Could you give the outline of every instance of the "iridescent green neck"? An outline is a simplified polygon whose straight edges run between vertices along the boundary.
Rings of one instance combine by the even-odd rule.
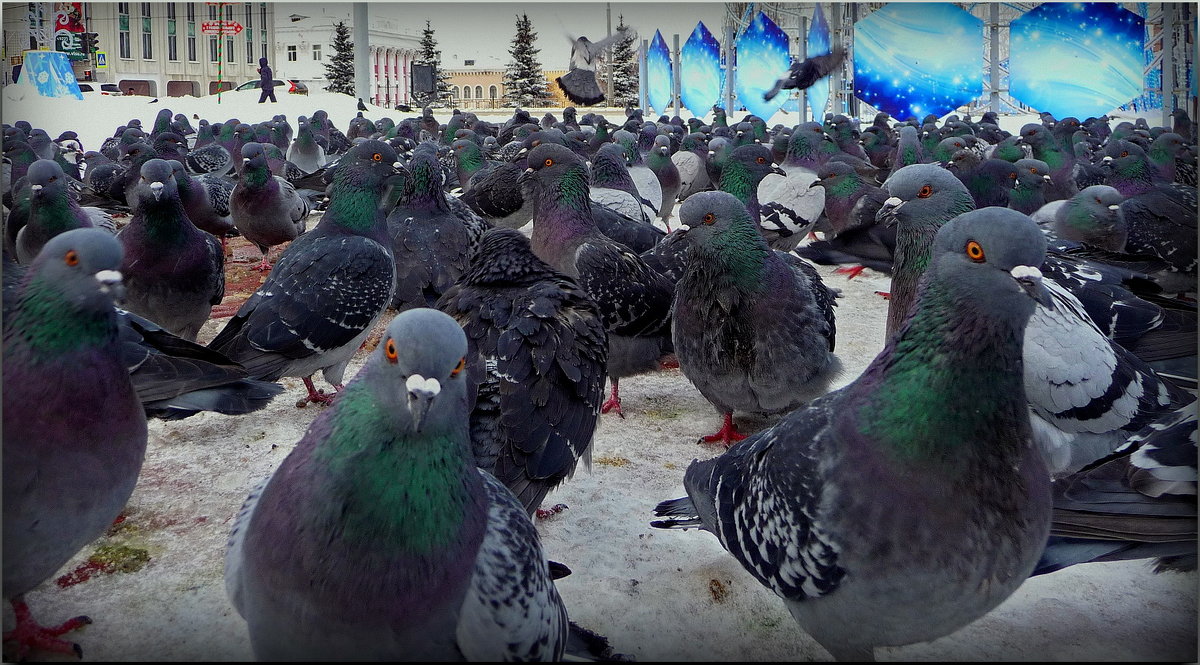
[[[760,291],[767,288],[762,276],[765,270],[765,263],[770,249],[749,218],[734,223],[731,227],[714,234],[710,242],[693,247],[689,259],[690,263],[698,262],[719,267],[715,272],[721,285],[745,291]]]
[[[721,173],[720,184],[721,191],[731,194],[747,205],[756,200],[756,187],[747,168],[740,162],[731,158],[726,163]]]
[[[5,347],[11,342],[22,344],[32,352],[28,355],[35,360],[53,360],[73,351],[107,346],[114,343],[116,335],[115,310],[111,307],[99,308],[95,311],[81,311],[63,291],[62,285],[47,283],[44,278],[35,275],[25,286],[19,297],[20,305],[6,315],[5,330]]]
[[[270,179],[272,174],[266,163],[258,166],[251,166],[243,170],[241,178],[245,185],[256,189],[264,187]]]
[[[979,310],[971,303],[955,302],[942,284],[926,283],[911,317],[857,382],[864,390],[863,399],[856,400],[857,428],[864,436],[877,441],[900,460],[913,462],[930,461],[961,468],[977,450],[998,445],[1011,445],[1018,439],[1012,430],[1025,406],[1021,357],[1022,329],[978,319]]]
[[[330,198],[330,203],[320,223],[325,224],[327,220],[336,225],[364,235],[375,226],[377,218],[377,209],[379,202],[379,196],[373,188],[355,186],[347,182],[348,177],[338,181]]]
[[[394,407],[381,404],[371,389],[359,380],[348,385],[339,395],[337,407],[329,421],[329,434],[313,453],[314,461],[327,469],[337,500],[328,507],[343,524],[342,536],[346,541],[388,545],[406,554],[428,554],[451,547],[462,532],[462,526],[471,511],[470,506],[481,490],[481,477],[466,460],[472,459],[463,439],[447,432],[416,437],[398,430],[386,411]]]

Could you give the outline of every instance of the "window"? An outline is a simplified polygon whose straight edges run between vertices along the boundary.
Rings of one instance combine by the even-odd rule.
[[[298,60],[297,45],[288,45],[286,48],[287,61],[291,62],[295,62]]]
[[[150,8],[150,2],[140,3],[141,10],[142,28],[141,27],[142,57],[145,59],[153,59],[152,34],[152,26]]]
[[[471,99],[471,90],[470,86],[464,86],[462,90],[462,99]]]
[[[473,66],[476,62],[473,60],[464,60],[464,66]]]
[[[460,90],[458,86],[453,86],[451,89],[451,96],[456,98],[460,96]]]
[[[177,37],[174,35],[168,35],[167,39],[168,57],[168,61],[178,61]]]
[[[129,24],[130,20],[129,9],[129,3],[118,3],[119,57],[127,59],[132,58],[131,51],[131,40]]]
[[[196,37],[190,35],[187,40],[188,58],[189,62],[197,62],[197,50]]]
[[[176,19],[176,3],[172,2],[167,4],[167,18],[172,21]]]
[[[176,16],[175,3],[167,3],[167,37],[168,61],[178,61],[177,27]]]
[[[248,39],[246,43],[246,54],[247,58],[246,62],[249,64],[255,64],[255,56],[254,45],[253,41]]]
[[[318,61],[322,59],[322,44],[312,44],[312,58],[314,61]]]
[[[491,85],[489,88],[489,97],[494,100],[497,96],[498,91],[497,86]]]
[[[228,62],[235,62],[235,56],[234,39],[231,37],[226,40],[225,48],[226,60]]]
[[[267,42],[267,37],[266,30],[268,25],[267,14],[267,3],[260,3],[260,26],[262,30],[262,41]]]
[[[478,85],[476,86],[475,87],[475,97],[480,100],[483,96],[483,91],[482,86]]]
[[[190,2],[186,4],[187,13],[186,11],[187,19],[190,23],[195,21],[195,13],[193,4]]]
[[[264,41],[261,45],[260,57],[263,58],[269,57],[267,55],[267,45]]]
[[[209,39],[210,62],[219,62],[218,51],[218,40],[216,36],[210,36]]]
[[[247,32],[248,37],[252,32],[251,28],[253,28],[253,12],[251,3],[245,3],[244,8],[244,27]]]
[[[188,60],[195,63],[198,59],[197,54],[195,12],[194,6],[190,1],[186,5],[187,27],[187,40]]]
[[[218,18],[217,9],[217,5],[209,5],[208,10],[209,20],[217,20]]]

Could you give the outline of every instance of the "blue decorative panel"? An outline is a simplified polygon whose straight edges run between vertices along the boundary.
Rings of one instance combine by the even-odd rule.
[[[1058,117],[1074,116],[1081,119],[1091,116],[1099,116],[1128,102],[1142,93],[1143,77],[1142,71],[1144,23],[1142,18],[1116,4],[1095,2],[1091,3],[1045,3],[1012,22],[1010,54],[1011,95],[1023,103]]]
[[[25,52],[18,84],[33,86],[42,97],[73,97],[80,100],[84,98],[80,90],[69,59],[65,52],[30,50]]]
[[[680,61],[681,91],[681,103],[693,115],[699,118],[709,114],[713,106],[719,102],[723,86],[723,75],[720,63],[720,46],[715,38],[702,22],[698,22],[691,35],[681,49]]]
[[[982,95],[983,49],[983,22],[957,6],[947,3],[892,3],[858,21],[855,26],[854,63],[854,84],[856,97],[899,120],[914,116],[919,119],[929,114],[940,117]]]
[[[737,96],[748,112],[758,116],[767,121],[778,111],[786,99],[786,95],[778,95],[770,102],[763,100],[763,94],[770,90],[778,79],[786,74],[790,66],[789,41],[785,33],[763,12],[759,12],[752,20],[750,24],[736,40],[737,56],[736,77],[734,83]]]
[[[810,57],[830,52],[831,44],[828,24],[820,4],[817,3],[807,36],[806,57]],[[806,92],[807,102],[813,118],[819,122],[823,119],[830,96],[830,80],[827,76],[809,88]]]
[[[673,74],[670,53],[667,45],[660,31],[656,31],[654,38],[650,44],[646,55],[647,69],[647,104],[659,114],[665,114],[671,103],[673,95]]]

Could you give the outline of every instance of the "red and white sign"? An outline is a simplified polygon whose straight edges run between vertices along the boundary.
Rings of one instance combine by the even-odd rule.
[[[243,30],[243,25],[235,21],[225,20],[218,20],[214,21],[203,21],[201,24],[201,32],[204,34],[226,34],[235,35],[239,33]]]

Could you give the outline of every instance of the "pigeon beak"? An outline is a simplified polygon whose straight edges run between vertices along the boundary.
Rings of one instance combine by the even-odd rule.
[[[124,295],[123,278],[121,272],[114,270],[103,270],[95,273],[94,277],[100,285],[100,289],[102,293],[112,294],[114,301],[121,301]]]
[[[1036,266],[1018,265],[1011,269],[1010,273],[1022,290],[1037,302],[1045,307],[1051,307],[1052,303],[1049,292],[1044,286],[1042,273]]]
[[[419,433],[422,428],[424,420],[440,390],[440,382],[435,378],[426,379],[417,373],[407,377],[406,384],[408,391],[407,406],[412,418],[414,430]]]
[[[397,161],[392,164],[393,168],[398,169],[399,169],[403,168],[403,164],[399,161]]]
[[[897,197],[891,197],[886,200],[877,213],[876,217],[876,221],[882,223],[888,228],[893,227],[898,223],[898,218],[897,211],[906,203],[901,199]]]
[[[243,158],[242,162],[243,164],[243,166],[248,165],[251,160],[250,158]]]
[[[31,185],[31,191],[35,193],[39,192],[43,189],[43,185],[39,184],[35,184]]]
[[[772,170],[771,172],[776,174],[781,175],[786,177],[787,173],[780,167],[776,164],[772,164]]]
[[[1051,182],[1051,179],[1049,175],[1047,174],[1048,175],[1043,175],[1043,178],[1045,182]]]
[[[1113,158],[1110,156],[1105,155],[1107,156],[1103,157],[1102,161],[1104,164],[1108,164],[1112,162]]]
[[[1107,208],[1112,211],[1116,211],[1120,209],[1120,205],[1115,204],[1107,206],[1109,207]]]
[[[156,200],[160,200],[162,192],[164,185],[162,182],[153,182],[150,184],[150,188]]]

